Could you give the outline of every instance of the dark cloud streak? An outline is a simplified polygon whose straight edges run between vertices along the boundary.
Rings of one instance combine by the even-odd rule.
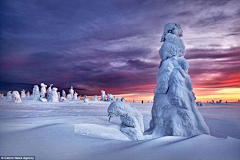
[[[225,44],[219,43],[227,37],[234,42],[239,36],[238,17],[240,10],[233,7],[239,4],[235,1],[216,1],[218,0],[206,1],[201,0],[193,1],[148,1],[132,0],[114,1],[108,0],[103,2],[101,1],[35,1],[1,1],[0,22],[0,66],[0,91],[5,92],[8,90],[24,88],[31,90],[31,85],[43,82],[50,84],[52,83],[60,89],[70,87],[72,84],[82,94],[97,94],[102,89],[109,90],[115,94],[122,93],[137,92],[142,93],[145,86],[146,92],[153,92],[148,89],[153,89],[160,60],[157,51],[161,46],[160,40],[164,25],[170,22],[180,23],[184,32],[184,36],[187,40],[186,47],[195,44],[193,47],[187,50],[186,59],[190,60],[190,74],[195,85],[212,87],[204,81],[199,81],[196,76],[206,74],[210,72],[221,76],[213,80],[220,80],[219,84],[229,79],[225,77],[228,72],[235,74],[239,74],[239,64],[239,45],[224,50]],[[238,81],[226,83],[226,86],[239,86]],[[207,38],[203,37],[196,39],[195,35],[200,36],[210,34]],[[227,64],[225,68],[221,68],[223,63]],[[202,48],[198,46],[207,46],[211,48]],[[204,65],[202,63],[199,59],[203,59]],[[201,68],[198,66],[207,66]]]

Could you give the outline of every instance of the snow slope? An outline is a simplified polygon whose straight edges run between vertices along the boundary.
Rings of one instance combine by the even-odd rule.
[[[216,105],[204,104],[207,106],[198,108],[210,129],[212,136],[206,135],[202,135],[189,138],[181,137],[165,137],[142,141],[132,141],[120,131],[120,121],[119,117],[115,117],[108,121],[107,110],[110,103],[106,102],[89,101],[89,105],[79,101],[71,101],[59,103],[44,103],[37,101],[33,101],[23,98],[21,103],[15,103],[5,100],[0,100],[0,156],[35,156],[39,160],[53,160],[57,159],[62,160],[70,159],[68,160],[102,159],[106,160],[125,159],[137,160],[144,159],[152,160],[159,159],[205,159],[240,159],[240,133],[240,103],[232,103]],[[144,125],[146,130],[149,126],[149,122],[151,118],[151,111],[152,103],[132,103],[144,116]]]

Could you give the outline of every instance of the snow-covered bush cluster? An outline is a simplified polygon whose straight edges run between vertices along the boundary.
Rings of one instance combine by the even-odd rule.
[[[216,102],[213,100],[209,101],[206,102],[209,104],[221,104],[222,102],[222,100],[216,101]],[[224,102],[227,103],[227,102],[228,101]]]
[[[91,101],[98,101],[98,96],[96,94],[95,96],[91,98]]]
[[[44,102],[57,102],[72,101],[72,100],[76,101],[81,99],[81,95],[78,95],[78,93],[74,91],[73,86],[69,89],[69,94],[65,94],[67,93],[63,90],[60,92],[58,92],[58,88],[54,87],[52,89],[53,84],[50,84],[48,87],[45,83],[41,83],[40,85],[40,89],[38,85],[34,85],[33,89],[32,90],[32,94],[30,94],[29,90],[26,94],[26,91],[23,89],[21,92],[21,96],[19,97],[24,99],[30,97],[31,97],[32,100]],[[101,96],[100,100],[103,101],[114,101],[116,97],[111,94],[106,94],[104,90],[101,90]],[[13,100],[12,91],[8,91],[5,98],[3,93],[1,94],[0,92],[0,99],[5,100],[3,99],[9,100]],[[96,95],[90,98],[92,99],[90,100],[89,100],[88,96],[84,96],[83,102],[88,104],[90,102],[88,101],[99,101],[98,96]],[[122,100],[125,100],[123,99],[125,98],[121,97]]]
[[[169,23],[165,25],[164,30],[162,37],[161,42],[164,42],[160,50],[159,49],[159,54],[162,60],[160,64],[158,73],[157,78],[157,85],[154,90],[154,101],[152,109],[152,119],[150,122],[150,127],[146,132],[145,130],[145,135],[151,135],[152,137],[173,136],[184,136],[188,137],[201,134],[209,134],[209,129],[196,107],[195,103],[195,99],[194,95],[192,91],[192,84],[190,78],[188,74],[188,63],[184,57],[185,53],[185,47],[180,37],[182,36],[182,30],[179,24],[173,23]]]
[[[124,102],[120,101],[113,101],[108,108],[108,112],[109,120],[110,121],[112,116],[113,117],[116,116],[116,117],[120,117],[121,121],[122,121],[120,130],[131,139],[134,140],[139,140],[143,139],[144,126],[143,121],[143,115],[134,107]]]
[[[113,94],[107,94],[106,96],[106,92],[103,90],[101,90],[101,96],[100,101],[114,101],[115,100],[115,96],[111,95]]]
[[[197,101],[199,102],[196,102],[196,105],[200,107],[205,107],[205,106],[201,101]]]

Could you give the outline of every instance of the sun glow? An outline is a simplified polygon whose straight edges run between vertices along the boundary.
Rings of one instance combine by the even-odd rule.
[[[195,92],[197,100],[198,101],[202,101],[204,102],[214,100],[216,101],[221,99],[221,100],[225,101],[234,102],[238,101],[239,98],[240,100],[240,88],[230,88],[220,89],[219,87],[219,90],[211,91],[211,88],[209,88],[209,91],[204,93],[203,95],[200,90]]]

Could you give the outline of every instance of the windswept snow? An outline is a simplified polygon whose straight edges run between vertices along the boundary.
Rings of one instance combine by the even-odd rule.
[[[141,141],[132,141],[120,131],[120,127],[121,121],[119,117],[112,117],[111,122],[108,121],[108,116],[107,109],[111,102],[95,101],[89,101],[89,104],[83,103],[83,100],[75,101],[69,101],[58,103],[49,102],[45,103],[38,101],[32,101],[30,97],[22,98],[22,103],[13,103],[8,100],[0,100],[0,155],[33,155],[40,160],[64,160],[68,159],[75,160],[84,160],[88,159],[95,160],[113,160],[117,159],[126,160],[130,159],[135,160],[178,159],[190,160],[195,159],[213,159],[224,160],[228,159],[235,160],[240,159],[240,134],[240,103],[215,104],[217,105],[206,104],[202,107],[198,108],[210,129],[211,135],[202,135],[188,138],[184,137],[165,137]],[[143,116],[145,131],[149,126],[148,122],[151,118],[151,103],[131,103]]]

